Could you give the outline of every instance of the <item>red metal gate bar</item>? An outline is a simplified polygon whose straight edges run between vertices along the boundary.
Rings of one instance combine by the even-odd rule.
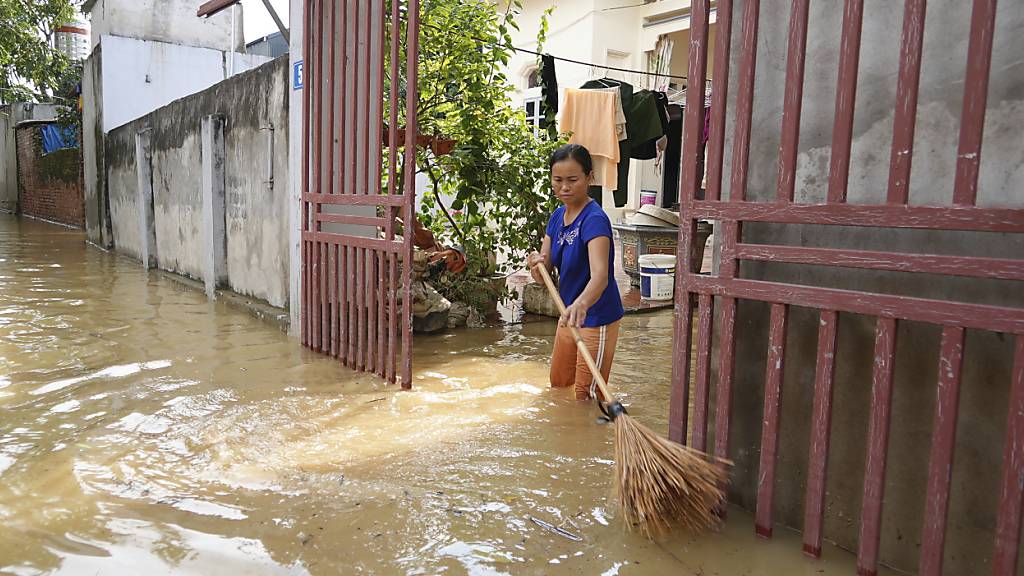
[[[734,145],[732,155],[732,172],[730,180],[729,201],[733,202],[745,200],[747,191],[752,118],[759,15],[759,0],[752,0],[745,3],[742,22],[741,57],[735,123]],[[726,236],[725,243],[730,246],[739,241],[739,233],[735,232]],[[721,275],[730,277],[735,275],[735,270]],[[726,226],[735,226],[736,222],[726,222]]]
[[[903,21],[900,55],[900,67],[897,83],[896,100],[887,201],[891,204],[907,204],[909,195],[909,184],[913,151],[913,144],[916,121],[924,29],[926,0],[906,0]]]
[[[692,309],[690,305],[690,295],[687,293],[682,300],[685,304],[681,306],[677,304],[675,308],[673,363],[673,382],[677,384],[672,386],[669,408],[669,439],[682,444],[687,444],[688,417],[690,390],[689,383],[691,367],[692,327]],[[678,274],[675,280],[676,294],[683,294],[681,287],[682,275]],[[683,236],[690,239],[693,235],[692,230]],[[689,228],[693,228],[691,221]],[[687,226],[686,222],[680,225]]]
[[[932,438],[919,570],[919,576],[941,576],[950,487],[955,443],[965,330],[957,327],[946,327],[943,331],[941,343],[935,413],[932,430]]]
[[[670,438],[685,444],[688,413],[691,352],[688,347],[682,350],[677,348],[673,355],[673,378],[684,383],[681,387],[674,388],[670,403],[670,413],[675,424],[670,427]],[[687,91],[686,100],[688,112],[684,119],[683,158],[696,157],[702,138],[705,93],[704,83],[700,82]],[[709,7],[701,1],[692,5],[691,40],[706,46],[709,29],[707,13]],[[682,310],[677,305],[674,332],[676,341],[690,342],[692,338],[692,313],[688,294]],[[696,164],[683,162],[681,166],[682,186],[679,192],[680,202],[684,204],[696,196],[699,178],[696,172]],[[695,236],[696,221],[688,221],[681,225],[682,241],[677,244],[677,258],[679,262],[690,262],[689,246]],[[706,78],[707,50],[690,51],[691,78]],[[699,360],[710,353],[710,347],[703,348],[704,341],[700,340],[697,356]],[[675,282],[677,293],[682,294],[682,277],[677,275]]]
[[[830,158],[830,176],[827,196],[830,203],[846,202],[852,141],[855,103],[863,14],[863,0],[846,0],[845,4],[840,47],[839,66],[833,136]]]
[[[407,81],[408,87],[406,121],[407,125],[406,137],[408,142],[405,149],[406,159],[406,166],[415,166],[415,136],[418,132],[416,109],[416,90],[418,75],[419,17],[409,17],[407,41],[409,47],[407,57]],[[411,387],[411,325],[412,321],[411,306],[412,230],[414,214],[414,206],[412,202],[406,202],[404,209],[403,220],[405,224],[404,238],[407,247],[405,253],[407,265],[403,266],[403,325],[409,327],[403,331],[403,348],[406,352],[403,363],[402,372],[403,386]],[[415,190],[415,170],[405,170],[406,195],[413,195]],[[409,0],[408,10],[410,14],[419,14],[419,0]]]
[[[809,224],[916,229],[930,229],[1016,233],[1024,233],[1024,211],[1018,209],[939,206],[871,205],[820,204],[798,204],[770,202],[721,201],[695,201],[689,206],[694,219],[730,220],[795,224]]]
[[[1016,574],[1019,550],[1024,484],[1024,335],[1018,334],[1015,339],[1016,342],[1006,430],[1006,438],[1004,447],[1003,472],[1000,493],[993,561],[993,575],[998,576],[1012,576]]]
[[[787,64],[781,138],[777,195],[780,202],[792,202],[794,198],[795,180],[803,89],[809,4],[809,0],[793,0],[789,29]]]
[[[786,348],[788,306],[784,304],[773,304],[771,310],[769,342],[766,366],[764,412],[758,479],[758,487],[755,522],[756,533],[761,537],[770,538],[773,532],[773,505],[775,470],[778,450],[780,411]]]
[[[820,314],[817,351],[809,462],[805,501],[805,511],[803,545],[804,553],[815,558],[820,557],[830,431],[831,424],[833,388],[838,317],[837,312],[833,310],[822,310]]]
[[[978,177],[981,154],[996,12],[996,0],[975,0],[972,14],[970,35],[964,86],[964,95],[961,119],[961,128],[958,149],[953,202],[957,205],[974,205],[976,201]]]
[[[877,294],[838,289],[811,287],[792,284],[740,279],[728,281],[718,278],[693,275],[689,281],[691,290],[702,292],[706,291],[719,296],[731,295],[737,298],[790,304],[810,308],[829,309],[873,316],[880,316],[938,324],[1009,333],[1024,333],[1024,317],[1019,309],[1004,307],[883,294]]]
[[[701,451],[706,451],[706,447],[710,381],[710,372],[713,326],[714,300],[710,294],[699,294],[698,321],[698,338],[695,382],[694,415],[692,442],[692,446]]]
[[[897,320],[890,318],[878,318],[876,324],[872,390],[868,436],[868,446],[862,502],[858,558],[858,576],[875,576],[877,571],[887,455],[891,415],[894,362],[897,337]]]
[[[1001,279],[1024,280],[1024,260],[1003,258],[993,258],[923,254],[909,254],[875,251],[804,247],[762,244],[739,244],[735,255],[742,260],[754,260],[881,270]]]
[[[712,95],[711,118],[707,157],[707,183],[706,198],[712,200],[721,199],[721,191],[726,121],[726,106],[728,89],[730,62],[730,49],[732,22],[732,0],[719,0],[716,14],[717,18],[716,22],[717,34],[714,56],[714,76],[712,80]],[[698,44],[695,50],[691,42],[690,51],[699,53],[708,51],[706,44]],[[683,162],[687,162],[687,157],[684,156]],[[687,198],[688,201],[695,198]]]
[[[398,114],[398,91],[399,79],[396,73],[400,59],[400,49],[399,42],[391,41],[391,66],[389,98],[388,147],[388,171],[387,190],[390,197],[394,197],[400,184],[397,181],[397,155],[398,145],[397,136]],[[388,350],[385,377],[388,381],[394,381],[396,372],[397,324],[397,256],[390,252],[387,256],[388,268]],[[385,206],[386,213],[385,240],[394,241],[394,231],[393,222],[396,214],[394,206]],[[397,38],[399,33],[400,13],[399,1],[392,0],[391,25],[391,38]]]

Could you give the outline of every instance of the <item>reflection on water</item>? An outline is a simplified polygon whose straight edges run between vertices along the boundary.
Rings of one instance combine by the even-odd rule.
[[[680,534],[654,544],[622,531],[609,498],[612,450],[610,427],[596,426],[594,409],[546,386],[547,358],[554,326],[545,323],[417,338],[415,390],[405,393],[303,349],[278,330],[127,260],[86,246],[79,232],[0,215],[0,523],[0,573],[285,574],[780,574],[852,573],[850,558],[837,550],[828,564],[802,559],[797,537],[785,533],[769,544],[754,539],[748,518],[737,511],[724,533],[698,538]],[[612,380],[645,423],[666,430],[671,315],[627,317]],[[583,537],[579,542],[563,538],[528,520],[529,515]]]

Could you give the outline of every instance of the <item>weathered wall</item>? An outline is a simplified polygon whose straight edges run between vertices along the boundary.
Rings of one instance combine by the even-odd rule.
[[[19,123],[26,121],[51,121],[56,119],[59,106],[52,104],[22,103],[15,103],[0,107],[0,212],[16,212],[18,208],[17,155],[17,146],[15,130]]]
[[[18,154],[18,187],[19,213],[80,228],[84,225],[81,161],[79,149],[63,149],[44,155],[39,125],[29,125],[16,130]]]
[[[204,47],[224,51],[240,51],[244,49],[242,6],[236,7],[234,20],[230,9],[209,18],[196,18],[196,11],[200,4],[192,0],[88,0],[82,10],[90,16],[93,46],[99,45],[101,37],[109,34],[189,46]]]
[[[102,71],[104,52],[98,45],[83,65],[82,86],[83,109],[82,114],[82,146],[84,181],[85,224],[88,241],[102,247],[109,247],[111,239],[106,189],[106,172],[104,168],[104,150],[103,109],[102,105],[103,91]]]
[[[946,574],[976,574],[990,571],[1009,386],[1012,336],[968,330],[946,545]],[[882,561],[916,572],[922,527],[926,479],[936,385],[940,328],[904,321],[899,328],[882,534]],[[971,5],[950,0],[928,3],[922,74],[910,198],[912,204],[949,204],[952,197]],[[824,536],[851,550],[857,547],[870,397],[874,322],[868,317],[840,314]],[[884,203],[887,185],[903,2],[866,1],[848,200],[858,203]],[[980,206],[1024,206],[1024,149],[1020,135],[1024,111],[1024,13],[1016,2],[999,4],[979,187]],[[802,527],[818,314],[794,307],[791,312],[782,406],[781,437],[775,496],[776,521],[798,528]],[[842,13],[829,3],[812,2],[796,191],[798,202],[823,202],[827,188]],[[1019,258],[1024,252],[1024,238],[998,234],[746,224],[744,242]],[[744,302],[739,309],[733,430],[729,452],[736,460],[730,497],[747,508],[755,508],[768,325],[768,305]],[[1022,283],[744,262],[742,277],[943,299],[1024,307]],[[761,3],[748,199],[769,200],[775,196],[789,12]],[[735,111],[742,2],[736,1],[729,110]],[[732,150],[733,116],[729,114],[726,150]],[[725,191],[732,166],[727,157]]]
[[[103,92],[103,128],[105,132],[144,115],[179,98],[202,91],[230,76],[269,61],[267,57],[242,54],[228,54],[219,50],[109,35],[103,35],[102,40],[105,51],[102,69],[103,86],[110,88]]]
[[[9,106],[0,107],[0,212],[13,213],[17,211],[17,163],[15,134]]]
[[[224,143],[228,287],[236,292],[257,297],[279,307],[286,307],[289,301],[288,202],[288,94],[289,82],[288,57],[283,57],[261,67],[225,81],[209,89],[174,102],[110,132],[106,138],[106,173],[115,248],[138,259],[140,250],[135,139],[138,132],[151,129],[152,179],[156,236],[155,256],[158,267],[198,279],[203,277],[203,254],[201,169],[203,160],[200,129],[202,117],[215,114],[225,117]],[[273,159],[274,187],[267,183],[268,158]],[[269,142],[273,138],[273,157]]]

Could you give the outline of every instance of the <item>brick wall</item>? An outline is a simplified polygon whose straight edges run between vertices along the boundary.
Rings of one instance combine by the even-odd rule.
[[[39,126],[27,126],[16,130],[18,165],[18,183],[19,211],[23,214],[82,228],[84,224],[83,175],[79,149],[65,149],[44,156],[42,152],[42,142]]]

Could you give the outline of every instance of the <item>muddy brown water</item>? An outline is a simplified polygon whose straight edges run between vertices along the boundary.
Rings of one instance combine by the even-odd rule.
[[[403,392],[306,350],[277,329],[158,273],[143,271],[135,262],[86,245],[82,232],[0,214],[0,570],[7,574],[596,574],[854,574],[853,556],[830,547],[823,562],[801,556],[799,535],[780,528],[771,542],[755,539],[750,516],[734,508],[723,531],[701,536],[675,534],[657,544],[625,531],[616,520],[610,494],[612,428],[595,424],[596,409],[546,385],[546,366],[554,325],[547,322],[416,338],[414,391]],[[660,431],[666,431],[671,313],[626,317],[612,380],[638,418]],[[531,522],[531,516],[580,536],[580,541],[569,540]]]

